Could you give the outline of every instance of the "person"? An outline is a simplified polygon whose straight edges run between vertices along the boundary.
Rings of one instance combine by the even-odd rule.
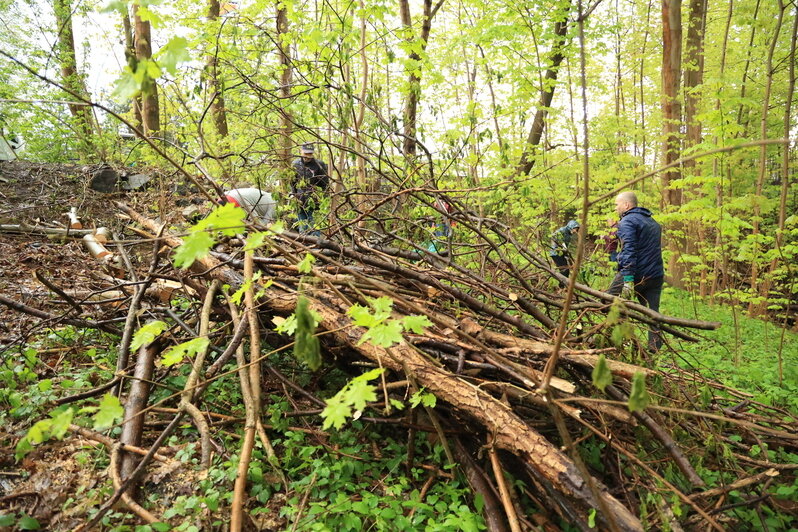
[[[258,221],[267,225],[272,223],[275,219],[277,203],[273,198],[270,193],[254,187],[239,188],[232,189],[225,192],[225,197],[228,202],[244,209],[247,213]]]
[[[648,209],[638,206],[638,199],[633,191],[623,191],[615,199],[616,211],[621,219],[618,223],[617,235],[620,242],[620,250],[617,257],[617,273],[607,291],[607,293],[629,299],[634,294],[640,303],[659,313],[660,301],[664,277],[664,268],[661,244],[661,228]],[[648,346],[651,351],[657,352],[662,344],[661,334],[657,327],[652,327],[649,331]]]
[[[297,216],[297,229],[302,232],[310,231],[318,236],[319,231],[312,231],[314,214],[318,207],[320,199],[317,192],[326,192],[329,186],[328,165],[314,157],[314,146],[310,143],[304,143],[300,149],[300,157],[293,162],[294,176],[291,185],[292,194],[298,203]]]
[[[431,253],[440,253],[445,251],[448,239],[451,233],[452,228],[454,224],[448,216],[453,210],[451,204],[439,198],[436,201],[436,208],[440,211],[447,214],[442,215],[439,221],[432,223],[433,235],[433,239],[427,244],[427,250]]]
[[[610,217],[607,221],[609,228],[609,233],[603,236],[602,238],[604,245],[604,250],[608,255],[609,262],[617,262],[618,249],[619,245],[617,234],[617,227],[618,223],[617,219]]]
[[[573,262],[573,257],[571,252],[577,240],[575,236],[579,229],[580,225],[576,220],[569,220],[565,226],[559,228],[551,235],[550,256],[561,274],[567,278],[570,274],[570,269]]]

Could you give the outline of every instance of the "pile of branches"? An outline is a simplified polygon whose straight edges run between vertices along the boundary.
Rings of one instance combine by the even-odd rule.
[[[459,465],[473,489],[485,502],[485,518],[490,530],[556,529],[562,520],[587,531],[594,520],[604,530],[643,530],[639,514],[642,494],[661,492],[662,506],[645,526],[727,529],[729,507],[769,505],[768,485],[781,474],[791,474],[796,465],[753,460],[749,452],[754,445],[795,450],[798,446],[798,425],[783,411],[755,402],[752,397],[675,366],[651,368],[633,336],[613,344],[612,333],[619,322],[659,328],[668,339],[697,340],[693,331],[717,328],[718,324],[664,316],[563,277],[501,225],[459,208],[447,210],[428,200],[435,217],[457,220],[457,242],[450,240],[436,252],[377,225],[365,212],[319,237],[290,232],[266,233],[261,247],[245,250],[232,241],[181,271],[166,259],[182,240],[129,207],[119,204],[139,235],[154,243],[148,257],[124,261],[134,282],[119,284],[135,291],[128,304],[91,321],[72,315],[71,322],[118,332],[121,336],[117,377],[99,388],[59,401],[70,402],[116,388],[125,400],[123,431],[111,454],[115,494],[83,529],[89,530],[120,498],[148,523],[161,520],[137,504],[131,494],[145,481],[150,461],[162,459],[159,449],[186,415],[198,428],[202,468],[209,468],[213,436],[204,394],[213,379],[238,379],[246,409],[238,475],[231,512],[231,529],[240,530],[246,520],[246,475],[256,438],[272,453],[268,428],[261,422],[262,388],[265,379],[277,379],[295,396],[323,408],[324,400],[280,372],[267,356],[276,350],[292,348],[294,339],[274,332],[272,319],[289,317],[306,304],[319,321],[315,332],[325,364],[347,368],[366,365],[385,370],[378,384],[378,399],[360,419],[406,427],[409,434],[408,460],[412,462],[414,434],[421,429],[436,432],[449,460]],[[212,340],[194,354],[185,388],[173,398],[173,419],[160,434],[143,437],[158,355],[171,345],[202,338]],[[432,324],[424,332],[404,331],[404,341],[385,347],[361,339],[366,332],[347,313],[354,304],[368,306],[381,296],[393,300],[392,317],[427,316]],[[184,284],[184,297],[197,302],[183,311],[148,303],[148,285],[164,278]],[[437,397],[436,407],[427,409],[423,427],[412,413],[390,411],[391,398],[404,398],[423,388]],[[171,328],[132,354],[129,346],[142,315],[165,320]],[[630,410],[628,403],[633,381],[643,375],[656,398],[647,408]],[[732,471],[737,480],[709,489],[695,469],[696,457],[703,452],[702,468]],[[602,473],[582,461],[579,443],[588,439],[603,444]],[[520,508],[504,471],[524,480],[535,511]],[[594,385],[596,366],[606,366],[613,379],[600,390]],[[728,493],[738,489],[752,494],[743,502],[727,503]],[[711,438],[733,449],[731,458],[706,445]],[[230,293],[244,287],[243,309],[233,302]],[[478,267],[466,268],[461,257],[467,254]],[[678,483],[665,472],[678,471]],[[235,359],[237,370],[224,372]],[[676,500],[684,512],[670,509]],[[147,450],[141,442],[155,440]]]

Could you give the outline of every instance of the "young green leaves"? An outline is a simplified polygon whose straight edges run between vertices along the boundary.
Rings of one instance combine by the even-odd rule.
[[[214,239],[209,232],[218,232],[225,236],[234,236],[242,230],[246,214],[244,210],[230,203],[215,209],[210,215],[190,228],[190,234],[183,238],[183,243],[175,250],[174,261],[175,266],[181,268],[189,268],[197,260],[206,257],[214,243]]]
[[[426,327],[432,326],[432,322],[425,316],[414,315],[405,317],[400,320],[390,318],[392,311],[393,301],[389,298],[384,296],[379,298],[368,300],[371,308],[356,304],[351,307],[347,313],[354,320],[354,324],[368,329],[359,341],[358,345],[368,341],[375,345],[386,348],[403,341],[402,333],[407,329],[417,334],[423,333]]]
[[[300,296],[298,300],[295,314],[296,320],[296,331],[294,347],[294,355],[296,359],[304,364],[313,371],[317,370],[321,365],[322,360],[319,341],[315,334],[316,323],[308,305],[308,301],[306,297]]]
[[[340,429],[349,417],[354,416],[358,417],[367,404],[376,400],[376,386],[369,384],[368,381],[375,379],[383,373],[384,369],[376,368],[353,379],[332,398],[326,400],[327,405],[320,415],[324,418],[323,430],[330,428]]]

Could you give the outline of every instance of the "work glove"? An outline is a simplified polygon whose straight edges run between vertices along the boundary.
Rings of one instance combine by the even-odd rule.
[[[631,299],[634,294],[634,276],[624,276],[624,282],[623,287],[621,293],[621,297],[625,299]]]

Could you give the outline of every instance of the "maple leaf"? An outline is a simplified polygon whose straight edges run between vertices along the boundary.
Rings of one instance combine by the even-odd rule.
[[[213,238],[208,234],[204,232],[195,232],[183,238],[183,243],[176,248],[173,260],[176,267],[185,269],[190,267],[196,260],[205,257],[209,252],[214,243]]]
[[[185,356],[195,356],[199,353],[207,349],[210,341],[204,337],[199,337],[177,345],[172,347],[165,352],[162,358],[162,362],[164,366],[171,366],[181,362]]]
[[[111,427],[117,419],[123,417],[124,410],[120,403],[119,399],[113,394],[107,393],[100,402],[98,412],[93,416],[94,422],[94,430],[100,431]]]
[[[143,326],[135,333],[131,342],[130,349],[134,351],[139,349],[142,346],[153,342],[154,339],[170,327],[165,322],[158,320],[147,323]]]

